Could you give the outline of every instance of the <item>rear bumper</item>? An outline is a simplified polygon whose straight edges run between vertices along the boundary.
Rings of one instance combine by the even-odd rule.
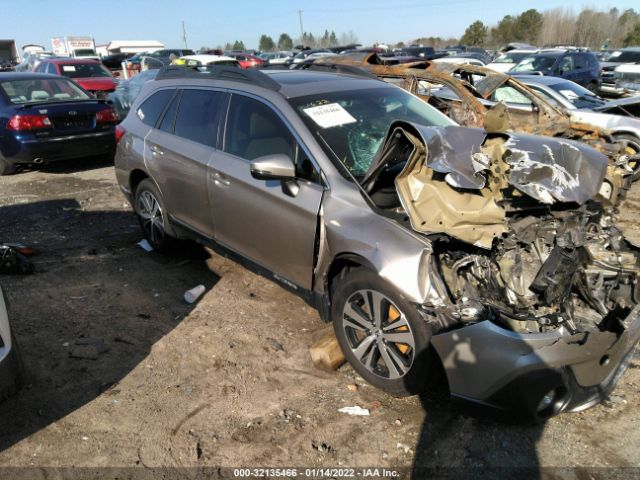
[[[114,151],[115,145],[115,135],[113,131],[78,134],[45,139],[35,139],[17,140],[13,142],[8,152],[1,152],[7,160],[17,164],[40,163],[94,156],[104,155]]]
[[[489,407],[542,418],[565,411],[580,411],[595,405],[608,396],[627,367],[636,345],[640,339],[640,307],[635,307],[621,322],[625,330],[619,335],[611,332],[596,332],[560,335],[555,333],[529,334],[518,334],[486,321],[434,336],[432,342],[442,361],[449,383],[451,394],[456,397]],[[537,412],[542,397],[554,391],[554,397],[548,409]]]

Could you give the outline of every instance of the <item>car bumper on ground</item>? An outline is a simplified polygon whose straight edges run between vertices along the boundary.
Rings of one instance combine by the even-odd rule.
[[[4,157],[16,164],[42,163],[93,156],[105,155],[114,151],[115,145],[114,131],[101,132],[77,134],[45,139],[28,139],[13,143],[12,148],[7,153],[3,152]]]
[[[640,338],[640,306],[633,309],[621,323],[621,332],[617,334],[605,331],[561,335],[556,333],[520,334],[505,329],[489,321],[482,322],[434,336],[432,342],[442,361],[448,380],[452,396],[490,407],[513,412],[540,419],[565,411],[580,411],[599,403],[612,391],[628,364],[634,349]]]
[[[6,304],[6,298],[0,288],[0,401],[12,394],[19,388],[21,381],[21,365],[17,348],[11,333]]]

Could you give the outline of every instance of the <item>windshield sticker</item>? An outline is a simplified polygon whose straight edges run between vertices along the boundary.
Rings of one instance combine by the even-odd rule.
[[[340,105],[336,103],[329,104],[323,105],[304,109],[304,112],[317,124],[324,129],[356,122],[356,119],[352,116]]]
[[[71,72],[75,72],[76,70],[75,66],[69,66],[65,65],[61,68],[63,68],[63,71]]]
[[[578,98],[579,96],[574,92],[570,90],[560,90],[560,92],[563,96],[569,100],[573,100]]]

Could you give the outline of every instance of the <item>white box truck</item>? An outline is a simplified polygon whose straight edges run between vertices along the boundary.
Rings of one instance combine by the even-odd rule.
[[[5,40],[0,40],[0,71],[8,71],[12,70],[18,62],[18,57],[16,45],[14,39],[7,39]]]
[[[90,58],[97,59],[101,58],[96,53],[95,43],[93,38],[88,36],[66,36],[64,37],[55,37],[51,39],[52,49],[53,53],[58,56],[63,56],[75,58]]]

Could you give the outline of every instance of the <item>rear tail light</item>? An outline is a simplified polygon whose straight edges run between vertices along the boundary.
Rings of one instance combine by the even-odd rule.
[[[118,125],[115,129],[115,135],[116,143],[120,143],[118,142],[122,139],[126,132],[125,129]]]
[[[96,123],[117,123],[117,116],[112,108],[107,108],[96,113]]]
[[[15,131],[25,131],[51,128],[52,126],[50,119],[45,115],[16,115],[11,118],[7,124],[7,129]]]

